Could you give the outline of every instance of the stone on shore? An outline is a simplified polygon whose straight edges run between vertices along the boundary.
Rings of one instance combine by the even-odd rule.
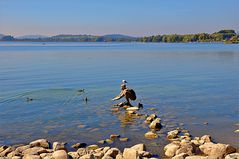
[[[106,152],[104,156],[109,156],[113,158],[117,158],[116,157],[120,152],[120,150],[116,148],[112,148],[110,149]]]
[[[38,155],[31,155],[27,154],[23,156],[23,159],[40,159],[42,158]]]
[[[25,145],[23,146],[17,147],[16,150],[17,152],[21,153],[25,150],[30,148],[30,146],[29,145]]]
[[[200,156],[197,155],[193,156],[189,156],[184,159],[216,159],[214,158],[210,158],[207,156]]]
[[[8,147],[0,153],[0,157],[8,156],[6,155],[8,154],[14,150],[14,148],[10,146],[11,147]]]
[[[10,159],[22,159],[22,157],[18,156],[14,156]]]
[[[32,155],[38,155],[42,153],[47,153],[48,152],[45,148],[41,147],[31,147],[33,148],[29,148],[23,151],[22,154],[25,155],[27,154]]]
[[[30,147],[38,147],[49,148],[49,146],[50,146],[48,141],[45,139],[40,139],[30,142],[29,146],[30,144]]]
[[[180,148],[180,145],[175,143],[171,143],[169,144],[164,147],[165,155],[168,157],[174,157],[176,155],[176,151]]]
[[[95,150],[99,148],[99,146],[97,145],[90,145],[86,147],[91,150]]]
[[[122,154],[118,154],[116,157],[116,159],[123,159],[123,155]]]
[[[233,153],[228,155],[224,158],[227,159],[239,159],[239,153]]]
[[[58,151],[54,151],[52,155],[53,158],[56,159],[68,159],[69,158],[67,152],[64,150],[56,150]]]
[[[85,143],[77,143],[71,146],[71,147],[75,149],[83,148],[87,146],[87,144]]]
[[[77,152],[68,152],[68,155],[73,159],[78,159],[80,157]]]
[[[66,150],[66,146],[65,148],[66,143],[62,142],[53,142],[53,151],[62,150]]]
[[[145,134],[145,138],[150,139],[154,139],[158,138],[158,135],[154,132],[150,131],[146,133]]]
[[[223,158],[224,157],[228,154],[235,152],[236,150],[235,148],[229,145],[223,144],[220,143],[216,144],[209,142],[210,143],[206,143],[200,146],[199,147],[202,152],[207,155],[211,157],[219,158]]]
[[[9,147],[5,145],[4,145],[0,147],[0,153],[7,149]]]
[[[126,159],[139,159],[138,151],[137,151],[134,149],[129,148],[125,148],[123,152],[123,158]]]
[[[211,136],[209,135],[205,135],[201,137],[201,141],[202,139],[204,141],[204,143],[211,142]]]
[[[185,159],[186,156],[187,158],[188,154],[184,153],[181,153],[177,155],[171,158],[174,159]]]
[[[85,155],[80,157],[80,159],[94,159],[94,158],[93,154],[87,154]]]
[[[137,151],[146,151],[146,146],[143,144],[139,144],[132,146],[131,149],[135,149]]]

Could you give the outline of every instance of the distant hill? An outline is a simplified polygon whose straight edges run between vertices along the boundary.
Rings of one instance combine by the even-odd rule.
[[[21,40],[26,39],[24,40],[29,39],[33,39],[34,40],[39,39],[43,39],[50,38],[48,36],[40,35],[25,35],[23,36],[15,37],[15,39],[20,39]]]
[[[4,34],[0,34],[0,39],[2,39],[5,35]]]
[[[239,36],[237,32],[231,29],[227,29],[229,30],[221,30],[217,32],[215,32],[211,34],[207,33],[187,34],[182,35],[178,34],[161,35],[157,35],[142,37],[134,37],[126,35],[118,34],[110,34],[101,36],[93,35],[80,35],[62,34],[49,37],[48,36],[38,35],[28,35],[16,37],[16,38],[10,35],[6,35],[0,34],[0,41],[26,41],[47,42],[153,42],[174,43],[181,43],[202,42],[214,42],[235,43],[239,43]]]

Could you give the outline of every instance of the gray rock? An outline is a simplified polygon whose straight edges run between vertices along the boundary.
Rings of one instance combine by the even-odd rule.
[[[23,146],[17,147],[15,151],[19,152],[20,153],[21,153],[25,150],[30,148],[30,146],[29,145],[25,145]]]
[[[142,144],[138,144],[131,147],[131,149],[135,149],[137,151],[146,151],[146,146],[145,145],[141,143]]]
[[[172,139],[176,138],[179,133],[179,131],[178,130],[174,130],[169,132],[168,133],[167,137],[168,139]]]
[[[149,126],[150,129],[161,129],[162,127],[161,123],[161,119],[159,118],[157,118],[153,120]]]
[[[31,155],[27,154],[23,156],[23,159],[40,159],[42,158],[38,155]]]
[[[224,157],[228,154],[235,152],[236,152],[236,149],[233,147],[229,145],[223,144],[219,144],[221,143],[216,144],[208,142],[209,143],[202,144],[204,145],[199,146],[200,150],[205,154],[211,157],[219,158],[223,158]]]
[[[102,158],[104,155],[104,153],[102,152],[98,152],[93,154],[95,159],[102,159]]]
[[[116,148],[112,148],[110,149],[106,152],[104,156],[109,156],[113,158],[115,158],[120,152],[120,150]]]
[[[137,151],[134,149],[129,148],[125,148],[123,152],[123,158],[126,159],[139,159],[138,151]]]
[[[172,157],[176,155],[176,151],[181,147],[179,145],[174,143],[171,143],[169,144],[164,147],[165,155],[168,157]]]
[[[5,145],[4,145],[0,147],[0,153],[7,149],[9,147]]]
[[[195,155],[197,156],[189,156],[184,159],[216,159],[214,158],[210,158],[207,156],[199,156]]]
[[[68,152],[68,155],[73,159],[78,159],[80,157],[77,152]]]
[[[146,151],[138,151],[139,156],[142,158],[147,157],[148,158],[152,157],[152,154]]]
[[[31,155],[38,155],[42,153],[47,153],[48,152],[45,148],[41,147],[31,147],[33,148],[29,148],[23,151],[22,154],[24,155],[28,155],[26,154]]]
[[[116,159],[123,159],[123,155],[122,154],[118,154],[116,157]]]
[[[53,145],[53,151],[62,150],[66,150],[66,146],[65,148],[66,143],[62,142],[54,142]]]
[[[0,157],[4,157],[8,155],[6,154],[8,154],[13,151],[14,151],[14,148],[12,147],[8,147],[0,153]]]
[[[227,159],[239,159],[239,153],[233,153],[228,155],[224,158]]]
[[[71,146],[71,147],[75,149],[84,148],[88,145],[85,143],[77,143]]]
[[[31,148],[32,147],[42,147],[48,149],[50,145],[48,141],[45,139],[40,139],[33,141],[29,144]]]
[[[94,159],[94,158],[93,154],[87,154],[85,155],[81,157],[79,158],[81,159]]]
[[[154,139],[158,138],[158,135],[154,132],[150,131],[146,133],[145,134],[145,138],[150,139]]]
[[[77,152],[80,157],[83,156],[87,154],[93,154],[94,150],[93,150],[86,148],[79,148],[77,151]]]
[[[202,139],[205,143],[210,142],[211,142],[211,136],[209,135],[205,135],[201,137],[201,141]]]
[[[52,155],[53,158],[56,159],[68,159],[68,155],[66,151],[64,150],[56,150],[58,151],[54,151]]]
[[[173,157],[171,158],[173,159],[184,159],[189,155],[185,153],[182,153],[177,155]]]
[[[22,157],[18,156],[13,156],[12,159],[22,159]]]

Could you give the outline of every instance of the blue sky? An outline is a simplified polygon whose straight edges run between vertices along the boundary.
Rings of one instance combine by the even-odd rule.
[[[191,33],[206,32],[210,33],[222,29],[232,29],[239,30],[239,0],[0,0],[0,33],[9,34],[16,36],[30,34],[52,35],[61,34],[89,34],[100,35],[116,33],[138,36],[157,34],[161,34],[180,33],[178,34]]]

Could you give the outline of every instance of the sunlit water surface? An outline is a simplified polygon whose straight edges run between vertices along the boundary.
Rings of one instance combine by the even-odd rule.
[[[172,130],[178,127],[188,129],[194,137],[209,133],[216,142],[228,143],[238,147],[239,137],[234,131],[239,128],[239,71],[239,45],[211,44],[165,44],[143,43],[46,43],[0,42],[0,144],[8,144],[25,143],[38,138],[46,138],[52,141],[64,141],[70,144],[78,142],[85,142],[89,144],[93,144],[100,140],[109,138],[109,134],[119,134],[130,139],[128,142],[115,141],[111,146],[116,146],[122,148],[141,142],[146,143],[149,150],[154,153],[160,154],[164,145],[168,143],[165,139],[167,131]],[[144,108],[139,112],[146,114],[157,113],[162,119],[163,129],[159,132],[160,138],[153,140],[146,140],[143,135],[150,129],[144,123],[144,118],[127,116],[124,111],[115,112],[111,110],[114,103],[110,99],[119,93],[121,79],[127,79],[129,87],[134,88],[138,98],[133,104],[144,103]],[[89,99],[87,103],[83,100],[86,96]],[[32,101],[27,101],[26,98],[32,98]],[[78,91],[85,88],[85,92]],[[203,124],[208,121],[208,125]]]

